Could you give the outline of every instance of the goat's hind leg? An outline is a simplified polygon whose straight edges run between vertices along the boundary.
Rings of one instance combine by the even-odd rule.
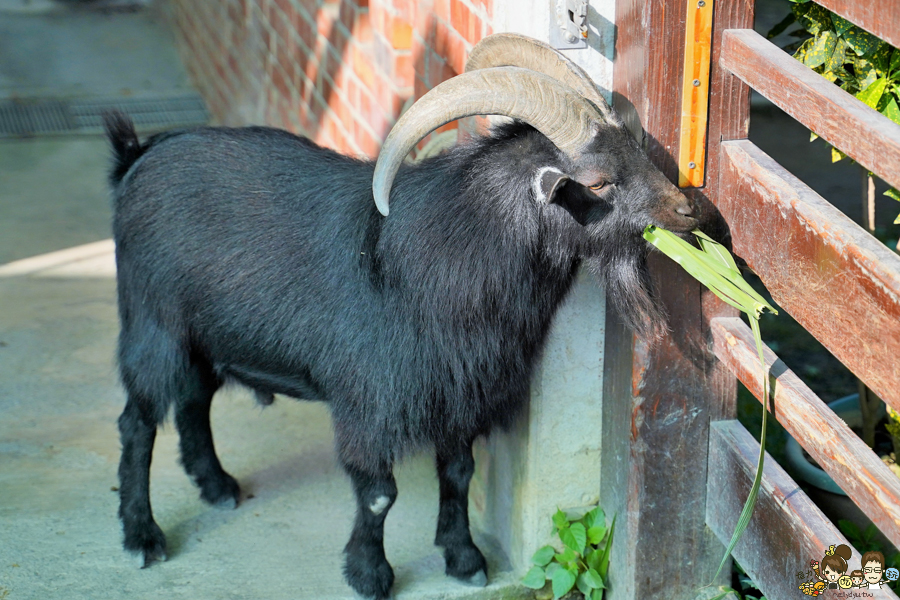
[[[365,471],[345,464],[345,469],[350,475],[357,500],[357,512],[351,537],[344,550],[345,556],[344,574],[347,581],[359,596],[368,600],[383,600],[391,597],[391,589],[394,579],[393,571],[384,554],[383,541],[384,520],[397,495],[397,488],[389,466],[375,472]]]
[[[235,508],[239,502],[240,490],[237,481],[223,469],[215,452],[209,417],[212,398],[220,383],[210,368],[195,359],[175,401],[175,422],[178,431],[182,465],[187,473],[201,490],[201,498],[209,504],[225,508]]]
[[[160,421],[150,399],[145,396],[131,392],[124,410],[118,421],[122,445],[122,453],[118,472],[120,483],[120,504],[119,515],[123,523],[124,535],[124,548],[137,556],[140,567],[146,567],[156,561],[167,560],[165,535],[153,518],[149,494],[149,473],[157,427]]]
[[[474,473],[474,461],[471,442],[437,449],[436,462],[440,488],[440,506],[435,544],[444,548],[446,573],[469,585],[484,586],[487,582],[487,564],[483,555],[475,545],[470,534],[468,512],[468,494],[470,481]]]

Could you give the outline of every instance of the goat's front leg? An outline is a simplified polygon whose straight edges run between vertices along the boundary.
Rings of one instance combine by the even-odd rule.
[[[474,471],[474,459],[472,453],[472,443],[466,443],[437,449],[436,463],[440,486],[440,507],[435,544],[444,548],[446,573],[470,585],[483,586],[487,584],[487,566],[484,556],[474,544],[469,529],[468,506],[468,494],[470,481]]]
[[[345,549],[344,575],[350,586],[363,598],[374,600],[383,600],[391,596],[390,592],[394,579],[393,571],[384,554],[383,541],[384,520],[397,495],[397,490],[390,466],[370,472],[345,464],[345,469],[351,477],[357,500],[357,512],[353,530]]]

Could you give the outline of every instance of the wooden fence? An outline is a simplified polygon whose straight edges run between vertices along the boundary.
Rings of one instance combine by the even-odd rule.
[[[753,31],[753,0],[715,0],[711,34],[704,185],[684,190],[712,215],[719,214],[730,232],[734,250],[758,274],[775,300],[892,408],[900,411],[900,258],[748,141],[749,89],[753,88],[801,123],[895,187],[900,187],[900,127],[797,61]],[[762,375],[750,329],[734,313],[663,259],[653,265],[673,318],[673,333],[661,344],[649,348],[609,322],[605,398],[625,397],[604,416],[604,502],[628,515],[614,549],[613,598],[694,598],[702,595],[734,526],[754,476],[759,445],[735,419],[736,377],[760,399]],[[713,2],[618,0],[614,99],[619,110],[641,120],[650,157],[674,181],[678,181],[678,155],[685,138],[681,120],[685,37],[686,14]],[[894,544],[900,548],[900,481],[795,374],[767,348],[765,357],[775,380],[772,414]],[[833,544],[848,542],[769,456],[755,516],[733,555],[770,599],[800,598],[798,574]],[[900,47],[900,0],[815,0],[822,5],[894,45]],[[628,431],[616,431],[623,419],[632,424]],[[629,459],[623,473],[612,462]],[[874,597],[897,598],[888,589]],[[855,549],[851,565],[861,558]]]

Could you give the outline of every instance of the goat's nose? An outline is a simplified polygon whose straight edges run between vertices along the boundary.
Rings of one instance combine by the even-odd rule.
[[[683,203],[676,206],[675,212],[683,216],[689,217],[693,215],[693,206],[689,203]]]

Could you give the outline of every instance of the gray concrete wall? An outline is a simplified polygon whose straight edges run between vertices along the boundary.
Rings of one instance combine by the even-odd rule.
[[[470,512],[475,527],[494,538],[507,555],[514,570],[523,573],[529,567],[533,552],[553,539],[551,517],[557,508],[568,509],[595,504],[600,500],[601,452],[605,326],[605,294],[595,278],[583,269],[569,298],[556,316],[541,364],[532,382],[530,403],[523,417],[511,431],[495,433],[476,447],[477,472],[472,485]],[[564,51],[606,91],[612,88],[615,0],[591,0],[588,15],[589,31],[588,48]],[[550,0],[494,0],[494,32],[510,31],[549,41]]]

